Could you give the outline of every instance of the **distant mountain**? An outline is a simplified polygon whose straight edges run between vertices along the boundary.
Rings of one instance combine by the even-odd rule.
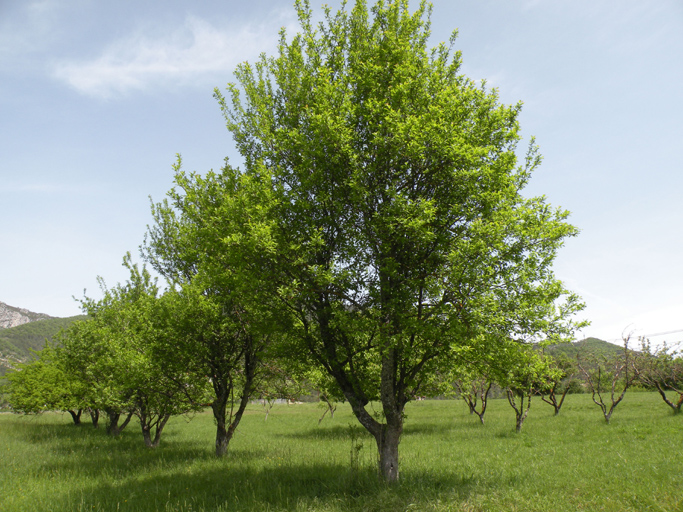
[[[590,337],[582,340],[570,343],[566,343],[549,346],[545,351],[553,354],[557,354],[561,353],[566,355],[572,359],[576,359],[578,353],[584,358],[588,356],[600,358],[604,356],[608,357],[618,355],[623,353],[623,346],[610,343],[596,338]]]
[[[11,366],[12,362],[29,360],[32,356],[31,350],[41,350],[45,345],[46,340],[50,341],[62,329],[67,327],[76,320],[87,318],[83,316],[77,316],[65,318],[58,318],[16,307],[0,302],[0,376],[4,375],[5,371]]]
[[[10,328],[29,323],[35,321],[53,318],[45,314],[32,312],[26,309],[10,306],[0,301],[0,329]]]

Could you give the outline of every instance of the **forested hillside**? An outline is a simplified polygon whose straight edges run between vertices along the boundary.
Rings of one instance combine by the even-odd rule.
[[[66,327],[76,320],[86,318],[83,316],[75,316],[66,318],[48,318],[27,323],[10,328],[4,329],[0,329],[0,357],[0,375],[4,375],[7,365],[4,359],[17,360],[25,360],[31,358],[31,350],[39,350],[44,347],[46,339],[51,341],[54,335],[62,329]]]
[[[577,354],[584,358],[589,356],[592,357],[614,356],[623,352],[623,345],[619,345],[607,342],[594,337],[590,337],[585,339],[571,343],[554,345],[549,347],[546,351],[554,355],[559,354],[564,354],[572,359],[576,359]],[[634,345],[630,345],[631,349],[638,348]]]

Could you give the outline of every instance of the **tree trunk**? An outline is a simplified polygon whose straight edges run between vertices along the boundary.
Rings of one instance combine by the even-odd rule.
[[[477,411],[476,406],[476,398],[473,404],[471,413],[474,412],[479,418],[482,425],[484,424],[484,416],[486,411],[488,400],[488,395],[492,386],[492,382],[489,383],[485,390],[482,390],[480,395],[481,403],[481,412]]]
[[[108,417],[107,426],[107,433],[113,437],[117,437],[123,431],[130,421],[133,415],[132,411],[128,414],[124,422],[120,426],[118,423],[122,412],[111,409],[107,409],[106,412]]]
[[[239,424],[248,403],[253,377],[245,384],[245,388],[237,411],[232,415],[228,416],[227,411],[227,393],[225,399],[221,400],[217,397],[212,406],[217,428],[216,439],[215,445],[216,449],[215,454],[219,457],[224,456],[227,451],[229,443],[233,436]]]
[[[320,424],[328,412],[330,413],[330,418],[333,419],[337,406],[335,405],[329,400],[325,398],[320,399],[326,403],[327,407],[323,413],[323,414],[319,419],[318,424]]]
[[[254,352],[255,350],[253,342],[246,342],[250,345],[245,349],[244,364],[244,377],[245,379],[239,406],[237,410],[233,415],[232,405],[229,417],[227,414],[227,403],[233,390],[232,381],[217,379],[214,382],[214,390],[216,394],[216,399],[212,404],[212,408],[217,427],[216,442],[216,456],[220,457],[225,455],[230,441],[241,420],[250,398],[256,373],[257,358]]]
[[[379,468],[380,474],[384,481],[388,483],[394,483],[399,481],[399,451],[398,449],[402,430],[402,426],[384,424],[377,442],[379,454]]]
[[[379,453],[379,471],[384,481],[388,483],[396,483],[399,479],[399,458],[398,448],[403,427],[403,409],[406,401],[397,396],[397,362],[398,356],[396,348],[390,348],[382,358],[381,381],[380,388],[381,398],[386,424],[382,425],[376,440],[378,445]]]
[[[227,451],[229,440],[226,425],[226,412],[228,396],[227,386],[222,385],[218,385],[214,381],[214,389],[216,393],[216,398],[211,405],[216,425],[215,455],[218,457],[224,456]]]
[[[276,399],[272,398],[274,399],[263,399],[263,404],[265,413],[265,417],[264,421],[267,421],[269,414],[270,410],[271,410],[275,403]]]
[[[170,414],[166,414],[158,420],[155,429],[155,435],[153,440],[151,437],[152,424],[143,425],[141,420],[141,422],[143,437],[146,446],[150,448],[155,448],[159,446],[160,442],[160,438],[164,427],[171,415]]]
[[[151,437],[150,429],[148,428],[144,428],[143,426],[142,430],[144,442],[146,446],[150,448],[155,447],[153,444]]]
[[[76,426],[80,426],[81,424],[81,419],[82,409],[78,409],[77,411],[69,410],[68,411],[70,414]]]
[[[92,424],[94,428],[98,428],[99,424],[99,410],[90,408],[89,413],[91,417]]]
[[[162,431],[165,425],[170,418],[171,414],[166,414],[159,422],[156,427],[155,436],[151,447],[154,448],[158,447],[160,443],[160,439]]]
[[[569,390],[569,385],[567,385],[559,401],[557,399],[556,390],[558,383],[555,383],[548,394],[548,398],[546,399],[545,395],[541,395],[541,399],[554,407],[554,416],[559,415],[560,410],[567,394]]]
[[[405,384],[400,381],[398,366],[399,355],[396,348],[391,348],[391,340],[387,339],[386,350],[381,359],[380,394],[382,409],[386,423],[381,423],[366,410],[369,401],[360,384],[354,381],[356,376],[340,362],[337,353],[337,339],[333,329],[330,325],[330,313],[324,304],[319,311],[318,323],[324,348],[323,354],[317,354],[317,349],[312,343],[311,350],[335,380],[362,426],[374,437],[378,448],[378,472],[381,479],[388,483],[396,483],[399,479],[399,453],[398,449],[403,423],[403,411],[406,401]]]
[[[507,388],[507,395],[508,401],[512,408],[515,410],[516,420],[515,424],[517,433],[521,432],[523,423],[527,416],[531,405],[532,389],[524,390],[517,390],[513,391],[511,388]],[[515,399],[516,394],[520,399],[519,406]],[[526,406],[525,403],[525,398],[526,400]]]
[[[524,419],[524,418],[522,415],[518,414],[516,416],[516,431],[517,433],[521,432]]]
[[[166,413],[161,410],[149,409],[148,405],[144,397],[140,397],[138,401],[137,413],[139,418],[144,442],[147,447],[152,448],[158,447],[163,429],[172,414]],[[156,433],[153,440],[151,434],[154,427]]]
[[[115,437],[119,434],[118,427],[118,423],[120,416],[120,412],[110,409],[106,409],[105,411],[107,415],[107,423],[106,430],[107,434],[111,435]]]
[[[675,403],[668,399],[666,392],[659,382],[655,382],[655,386],[660,395],[665,403],[674,410],[673,411],[675,415],[681,412],[681,408],[683,404],[683,393],[679,393],[678,399]]]

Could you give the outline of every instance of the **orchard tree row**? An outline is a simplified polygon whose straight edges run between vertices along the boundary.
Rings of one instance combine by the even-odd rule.
[[[639,350],[629,348],[630,335],[623,337],[623,349],[606,354],[580,350],[573,359],[564,353],[542,345],[518,352],[523,358],[514,365],[507,364],[502,367],[496,365],[459,367],[438,388],[444,396],[456,395],[467,403],[470,413],[477,416],[483,425],[488,400],[493,393],[503,393],[516,413],[516,427],[519,432],[530,408],[532,398],[537,397],[553,407],[555,416],[559,414],[566,397],[571,393],[590,393],[593,401],[600,409],[607,424],[628,390],[635,387],[641,390],[657,391],[667,406],[676,414],[680,413],[683,406],[683,353],[665,344],[654,349],[647,338],[640,338]]]
[[[100,411],[105,412],[107,432],[117,436],[134,416],[138,417],[146,445],[158,446],[163,428],[172,415],[188,413],[211,406],[217,423],[216,454],[223,455],[251,396],[284,396],[294,390],[294,382],[284,370],[275,367],[278,358],[267,354],[272,348],[277,332],[260,332],[250,326],[246,311],[218,301],[204,290],[199,293],[189,285],[177,289],[171,285],[162,295],[147,269],[133,265],[129,254],[123,261],[130,271],[130,280],[109,290],[101,280],[103,298],[97,301],[87,298],[82,301],[83,310],[89,318],[75,323],[57,335],[57,347],[48,346],[40,352],[36,361],[21,366],[8,376],[12,408],[17,412],[36,413],[45,410],[68,410],[78,425],[82,411],[90,410],[94,425],[98,424]]]

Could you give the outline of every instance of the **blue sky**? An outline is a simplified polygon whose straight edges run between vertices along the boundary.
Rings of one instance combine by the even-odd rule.
[[[233,164],[241,163],[212,94],[214,87],[224,88],[237,64],[274,51],[280,26],[296,32],[293,0],[201,1],[0,0],[0,214],[3,225],[0,258],[0,301],[59,317],[80,313],[73,296],[98,296],[97,275],[112,285],[127,278],[120,261],[127,250],[136,256],[150,218],[149,197],[160,201],[170,187],[175,154],[181,152],[186,170],[202,172],[220,167],[227,156]],[[652,340],[683,340],[683,163],[683,3],[677,0],[599,2],[584,0],[435,0],[431,44],[446,40],[454,28],[460,32],[454,48],[463,52],[463,72],[473,79],[487,79],[506,103],[525,102],[520,121],[525,142],[534,135],[545,159],[526,190],[528,195],[546,195],[551,204],[568,209],[582,233],[561,250],[555,267],[557,275],[588,302],[584,315],[593,324],[578,335],[617,341],[625,328],[639,335],[678,331]],[[310,0],[317,14],[322,2]]]

